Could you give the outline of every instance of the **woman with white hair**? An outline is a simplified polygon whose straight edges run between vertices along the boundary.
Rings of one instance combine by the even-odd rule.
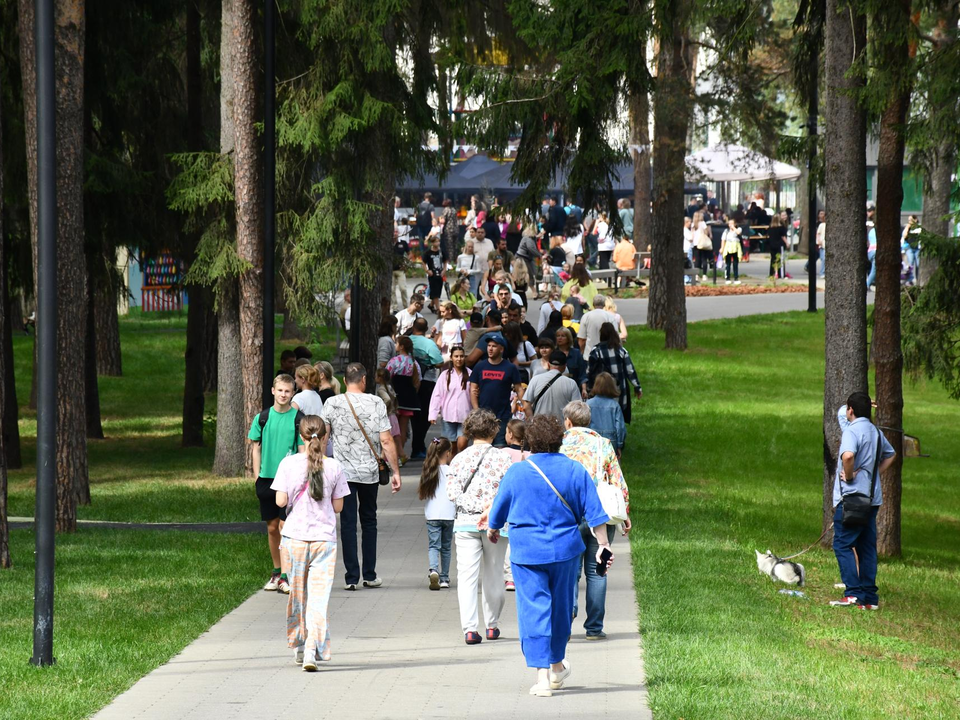
[[[612,485],[622,492],[629,515],[629,491],[618,461],[615,450],[609,441],[591,428],[591,409],[585,401],[575,401],[567,404],[563,410],[565,432],[560,452],[569,458],[578,462],[588,471],[595,486],[604,483]],[[602,542],[612,543],[615,533],[613,524],[607,524],[598,535],[592,529],[581,523],[580,530],[586,549],[582,557],[582,564],[586,580],[586,616],[584,627],[587,641],[604,640],[603,624],[605,612],[606,576],[597,575],[595,559]],[[573,617],[578,615],[580,567],[578,565],[578,580],[574,598]],[[623,535],[627,534],[632,526],[628,516],[623,522]]]

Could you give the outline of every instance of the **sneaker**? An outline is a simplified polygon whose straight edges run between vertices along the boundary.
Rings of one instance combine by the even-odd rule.
[[[538,683],[530,688],[530,695],[538,697],[552,697],[552,690],[550,684],[544,684]]]
[[[433,591],[438,591],[440,587],[439,575],[437,571],[432,569],[430,570],[428,575],[429,579],[429,589]]]
[[[303,671],[308,672],[314,672],[318,671],[318,666],[317,662],[315,658],[314,658],[304,660],[302,667]]]
[[[280,577],[278,581],[278,585],[277,590],[281,593],[286,594],[290,594],[290,586],[288,581],[286,578]]]
[[[505,591],[511,592],[515,592],[515,583],[512,581],[506,581],[505,584]]]
[[[439,585],[440,589],[449,589],[450,585],[449,581],[447,580],[441,580]]]
[[[565,680],[570,676],[572,670],[570,664],[567,660],[563,660],[562,662],[563,670],[559,673],[549,672],[550,686],[552,690],[557,690],[562,688]]]
[[[879,605],[863,604],[858,604],[857,607],[862,610],[875,611],[879,610]]]
[[[725,281],[725,285],[729,285],[728,286],[732,284],[731,281],[727,280]]]
[[[280,573],[275,573],[271,575],[269,580],[263,587],[263,591],[277,591],[279,586],[280,578]]]
[[[841,607],[853,606],[858,605],[858,599],[853,596],[846,596],[839,600],[834,600],[829,602],[830,606]]]
[[[606,639],[606,634],[602,631],[598,632],[600,633],[594,634],[586,634],[585,639],[588,641],[598,641]]]
[[[836,583],[832,586],[836,589],[845,589],[846,585],[842,582],[838,582],[840,583]]]
[[[302,666],[304,659],[304,647],[300,646],[295,649],[295,663]]]
[[[499,639],[501,634],[499,628],[487,628],[486,633],[486,638],[489,640],[495,640]]]
[[[476,632],[471,631],[466,633],[465,634],[465,643],[469,645],[473,645],[480,644],[482,640],[481,636]]]
[[[344,585],[344,589],[348,591],[356,591],[358,586],[354,583],[347,583]]]
[[[378,577],[373,580],[369,581],[365,580],[363,582],[363,587],[368,588],[378,588],[382,586],[382,580]]]
[[[736,282],[735,280],[733,284],[736,286],[738,286],[742,285],[742,282],[738,280]]]

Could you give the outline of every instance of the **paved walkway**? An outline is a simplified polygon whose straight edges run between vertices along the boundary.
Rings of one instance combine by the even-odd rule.
[[[426,581],[426,535],[421,502],[416,499],[417,466],[404,470],[404,489],[398,494],[380,493],[378,573],[385,583],[381,589],[342,590],[343,569],[340,563],[330,605],[333,658],[315,674],[301,672],[285,642],[285,596],[259,591],[169,662],[148,675],[94,717],[98,720],[164,719],[341,718],[353,716],[379,718],[583,718],[589,716],[649,719],[632,571],[626,544],[621,537],[613,544],[617,559],[608,583],[606,641],[584,641],[581,616],[567,653],[574,669],[566,688],[550,698],[535,698],[527,694],[536,677],[525,665],[517,636],[514,594],[508,593],[501,623],[502,639],[466,647],[460,633],[455,574],[455,553],[451,570],[453,589],[429,592]]]

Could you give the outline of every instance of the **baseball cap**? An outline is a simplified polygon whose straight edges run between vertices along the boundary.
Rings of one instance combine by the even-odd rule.
[[[483,335],[482,341],[485,345],[490,342],[494,342],[500,345],[505,348],[507,347],[507,343],[503,336],[500,332],[491,332]]]
[[[567,359],[567,354],[560,350],[555,350],[550,353],[549,358],[549,364],[552,365],[558,365],[556,366],[566,365]]]

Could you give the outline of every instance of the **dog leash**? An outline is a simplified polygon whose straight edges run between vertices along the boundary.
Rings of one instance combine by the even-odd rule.
[[[780,560],[789,560],[804,554],[817,545],[827,534],[833,527],[835,523],[831,522],[827,528],[823,532],[812,544],[803,550],[793,555],[785,557]]]

